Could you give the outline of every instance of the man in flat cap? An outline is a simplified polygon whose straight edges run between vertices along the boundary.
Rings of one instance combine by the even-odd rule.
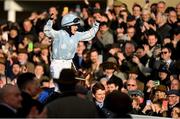
[[[28,53],[26,49],[18,49],[18,55],[17,59],[18,57],[18,62],[19,62],[23,69],[22,68],[22,72],[29,72],[34,73],[34,64],[29,61],[29,58]]]
[[[180,107],[180,94],[179,90],[169,90],[168,92],[167,90],[168,102],[168,107],[167,116],[170,117],[171,117],[171,113],[173,108],[177,106],[178,107]]]

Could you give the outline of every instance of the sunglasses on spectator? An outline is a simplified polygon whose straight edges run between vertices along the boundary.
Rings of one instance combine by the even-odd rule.
[[[132,84],[127,84],[127,86],[133,86],[134,87],[136,85]]]
[[[131,97],[137,97],[139,95],[135,94],[131,94]]]
[[[161,54],[167,54],[169,52],[161,52]]]

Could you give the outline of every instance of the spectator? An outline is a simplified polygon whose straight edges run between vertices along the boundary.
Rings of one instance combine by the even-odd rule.
[[[177,79],[173,79],[171,82],[170,86],[170,90],[180,90],[180,81]]]
[[[53,24],[52,28],[55,30],[60,30],[61,26],[61,22],[60,24],[62,18],[61,18],[57,8],[55,6],[51,6],[53,7],[50,7],[48,11],[49,15],[52,15],[53,19]]]
[[[158,42],[158,40],[156,32],[150,31],[148,33],[147,39],[148,45],[144,45],[144,48],[148,56],[151,57],[154,51],[157,46]]]
[[[40,48],[39,51],[35,51],[35,52],[32,57],[33,57],[33,62],[36,66],[37,65],[41,64],[43,66],[44,74],[44,75],[49,76],[50,74],[49,63],[50,65],[50,57],[49,46],[42,44],[38,47]]]
[[[177,27],[174,31],[172,43],[175,49],[175,52],[173,53],[177,54],[180,50],[179,45],[180,47],[180,41],[177,40],[180,38],[180,34],[179,36],[180,32],[179,28],[180,30],[180,26],[178,29]],[[175,54],[175,59],[178,61],[180,59],[179,55],[176,56]]]
[[[142,11],[142,8],[139,4],[135,3],[132,8],[133,12],[133,16],[135,16],[136,20],[140,19]]]
[[[135,62],[138,66],[141,72],[146,76],[150,75],[150,74],[152,70],[149,66],[150,57],[149,57],[145,51],[144,47],[139,46],[136,51],[136,55],[134,56],[132,60],[134,61],[132,62]]]
[[[127,35],[129,39],[127,40],[134,41],[137,39],[134,39],[136,31],[134,27],[133,26],[129,26],[127,29]]]
[[[146,84],[144,92],[145,96],[145,100],[149,100],[152,99],[153,95],[154,97],[154,89],[156,86],[154,81],[150,78],[147,80],[149,80]]]
[[[170,10],[169,12],[167,21],[169,25],[170,25],[172,29],[176,29],[178,27],[178,23],[177,14],[175,10]]]
[[[177,119],[180,117],[180,108],[178,107],[174,107],[171,114],[172,118]]]
[[[97,42],[99,42],[100,46],[103,46],[96,49],[102,49],[100,50],[104,52],[105,49],[107,45],[113,44],[114,42],[113,34],[112,33],[109,28],[108,23],[109,22],[101,22],[100,24],[100,28],[98,32],[97,31],[97,35],[96,39],[97,37]]]
[[[109,117],[114,118],[131,118],[131,116],[129,114],[132,109],[131,102],[132,104],[132,100],[131,99],[127,94],[119,92],[120,91],[114,91],[108,95],[107,96],[105,99],[104,104],[105,108],[109,110],[110,111],[112,112],[109,115]]]
[[[177,106],[178,107],[180,107],[180,96],[179,98],[180,94],[178,90],[169,90],[168,92],[167,90],[168,101],[168,105],[167,116],[170,117],[171,117],[171,113],[173,109],[173,108]]]
[[[151,18],[151,12],[147,9],[143,9],[142,12],[142,21],[140,21],[140,25],[141,27],[144,26],[145,28],[145,25],[147,29],[148,27],[146,26],[153,25],[154,27],[155,23],[154,19]],[[145,23],[145,24],[144,25],[144,23]],[[148,24],[147,25],[147,23],[148,23]]]
[[[86,69],[89,67],[90,67],[91,62],[90,59],[90,50],[86,49],[84,50],[82,55],[84,56],[82,57],[84,62],[83,64],[83,68]]]
[[[101,78],[99,82],[102,84],[103,84],[104,88],[105,86],[105,91],[109,90],[108,89],[107,84],[108,79],[106,77],[102,77],[104,78]]]
[[[129,91],[138,90],[137,80],[135,79],[128,79],[127,82],[127,90]]]
[[[99,75],[100,69],[100,65],[102,61],[100,61],[99,56],[99,54],[97,50],[96,49],[92,49],[90,52],[90,57],[91,65],[88,69],[89,73],[90,71],[93,76],[94,80],[97,80],[100,76],[99,77],[100,73]]]
[[[39,64],[42,64],[44,68],[44,74],[47,76],[51,75],[50,74],[50,70],[49,66],[50,62],[50,53],[49,48],[51,48],[47,45],[42,45],[40,46],[41,50],[40,55],[40,60]]]
[[[105,76],[108,80],[114,77],[114,78],[118,78],[114,75],[114,73],[117,69],[117,67],[115,63],[106,61],[107,62],[102,63],[103,70],[104,74],[104,78]]]
[[[178,18],[179,20],[180,18],[180,4],[179,2],[176,6],[176,10]]]
[[[162,13],[164,13],[166,8],[166,3],[163,1],[159,1],[157,5],[157,12]]]
[[[155,95],[153,99],[153,103],[155,101],[162,101],[166,99],[166,90],[167,90],[166,86],[162,85],[159,85],[155,87]]]
[[[22,38],[20,37],[19,30],[17,27],[14,27],[10,29],[9,36],[8,37],[9,41],[12,41],[15,46],[16,50],[18,49],[18,44],[21,42]]]
[[[18,57],[18,61],[22,67],[24,67],[22,70],[22,72],[30,72],[34,73],[34,64],[29,61],[29,57],[26,49],[19,49],[17,59]]]
[[[127,33],[130,38],[131,42],[132,41],[137,45],[138,44],[139,46],[142,42],[141,38],[142,34],[143,33],[137,31],[141,31],[141,24],[140,26],[141,19],[140,18],[136,19],[135,16],[133,16],[129,15],[127,18]]]
[[[121,20],[122,18],[122,23],[127,23],[127,19],[129,14],[128,10],[126,8],[120,11],[120,15],[119,16]],[[124,3],[123,5],[125,5]]]
[[[124,53],[127,61],[128,59],[128,61],[131,60],[132,57],[134,52],[135,52],[135,44],[134,46],[133,42],[129,41],[130,42],[126,42],[124,46]]]
[[[107,60],[107,62],[114,63],[115,66],[116,64],[115,72],[114,70],[114,75],[121,79],[122,79],[123,82],[125,82],[127,78],[127,77],[126,73],[122,72],[121,69],[117,68],[119,67],[119,64],[117,60],[116,55],[118,55],[119,50],[117,48],[118,51],[115,55],[114,57],[109,57]]]
[[[44,73],[45,73],[44,70],[44,69],[43,65],[39,65],[41,64],[37,65],[36,64],[34,71],[35,77],[36,75],[36,80],[38,80],[39,82],[44,78],[42,77],[46,77]]]
[[[86,48],[86,46],[84,42],[82,41],[81,40],[78,44],[77,48],[76,53],[73,59],[73,62],[77,69],[77,70],[83,68],[83,62],[84,64],[83,56],[83,52]]]
[[[26,36],[27,35],[32,35],[34,40],[34,41],[38,39],[38,37],[36,33],[35,29],[31,21],[32,20],[26,19],[23,21],[23,25],[22,34],[21,32],[22,37]]]
[[[141,114],[141,112],[144,106],[145,101],[144,97],[144,93],[140,90],[136,90],[132,91],[128,91],[128,95],[132,98],[133,102],[132,103],[133,110],[132,111],[133,114]]]
[[[47,106],[48,112],[48,117],[69,117],[88,117],[90,118],[99,116],[97,114],[97,111],[95,105],[88,100],[83,98],[77,97],[75,91],[75,87],[78,81],[78,80],[75,79],[75,74],[73,70],[69,69],[63,69],[58,80],[58,82],[59,88],[62,93],[62,95],[57,99],[56,99],[48,104]]]
[[[22,99],[20,91],[18,87],[10,84],[6,84],[8,85],[4,85],[4,87],[0,89],[0,103],[1,101],[0,108],[0,113],[1,111],[0,117],[3,118],[17,118],[18,116],[17,112],[20,107],[22,107],[21,103]]]
[[[159,83],[166,86],[170,86],[170,79],[169,74],[170,74],[168,70],[166,69],[160,68],[158,72],[159,74],[158,73],[159,79],[157,79],[161,82]]]
[[[33,43],[32,43],[34,39],[33,40],[33,35],[28,34],[30,35],[25,35],[23,38],[22,42],[19,43],[18,48],[19,49],[26,49],[28,52],[29,53],[33,51]]]
[[[107,83],[107,92],[110,93],[114,91],[115,90],[117,90],[121,92],[122,87],[123,89],[123,84],[121,79],[119,78],[112,78],[108,80]]]
[[[14,84],[15,85],[17,81],[18,76],[21,74],[21,67],[19,63],[13,63],[12,66],[12,75],[11,80],[12,84]]]
[[[156,18],[156,22],[157,26],[156,31],[160,37],[159,41],[160,39],[160,42],[162,42],[162,41],[165,37],[170,36],[170,32],[172,28],[167,24],[167,17],[162,13],[157,13]]]
[[[140,100],[136,97],[132,98],[133,101],[132,102],[132,108],[133,108],[131,113],[134,114],[141,114]]]
[[[120,13],[121,10],[125,9],[125,8],[122,2],[117,0],[115,0],[113,4],[113,5],[115,12],[116,17],[118,17]]]
[[[34,26],[35,26],[38,20],[38,16],[39,17],[37,12],[33,11],[35,12],[32,12],[28,19],[31,20],[31,21],[33,25]]]
[[[92,90],[92,95],[97,109],[99,113],[100,117],[105,117],[105,113],[103,112],[104,102],[106,94],[106,92],[105,88],[101,83],[97,82],[97,83],[93,85]]]
[[[163,47],[161,50],[161,56],[163,64],[162,62],[162,68],[165,68],[170,71],[170,73],[174,74],[175,72],[174,66],[175,68],[174,63],[175,62],[171,59],[172,51],[169,47]]]
[[[161,108],[160,104],[161,103],[157,101],[152,103],[151,103],[145,106],[146,107],[142,110],[143,114],[145,114],[151,116],[162,116]]]
[[[39,92],[40,87],[39,86],[35,80],[35,75],[32,73],[24,73],[20,75],[17,80],[17,84],[20,90],[21,90],[21,94],[23,99],[22,103],[22,107],[18,110],[18,113],[19,117],[23,118],[27,117],[30,112],[33,106],[34,107],[37,109],[38,113],[41,113],[43,110],[43,106],[40,102],[35,99],[33,99]]]
[[[139,90],[143,91],[144,89],[144,83],[136,79],[130,78],[127,80],[127,88],[128,92],[130,90]]]
[[[6,62],[4,57],[0,57],[0,88],[4,86],[5,84],[10,83],[10,79],[7,77],[6,70]]]

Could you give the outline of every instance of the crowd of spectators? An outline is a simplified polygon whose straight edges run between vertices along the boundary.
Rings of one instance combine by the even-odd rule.
[[[34,12],[21,23],[11,22],[9,21],[5,24],[0,24],[0,113],[0,117],[43,117],[46,113],[51,112],[49,117],[54,117],[59,112],[52,111],[57,102],[61,104],[56,111],[63,105],[63,109],[66,110],[73,107],[73,102],[67,101],[69,105],[64,106],[62,102],[58,102],[56,98],[65,91],[74,90],[77,96],[83,99],[87,99],[92,102],[96,107],[97,113],[85,111],[85,106],[79,107],[82,113],[77,112],[78,117],[130,117],[127,113],[131,114],[166,117],[180,118],[180,55],[178,55],[180,51],[180,2],[175,6],[167,6],[165,1],[161,1],[154,3],[148,2],[144,7],[136,3],[130,8],[124,3],[114,0],[113,6],[110,6],[105,9],[101,8],[101,4],[97,2],[93,5],[85,0],[85,4],[83,8],[70,9],[66,6],[62,12],[52,5],[46,12]],[[87,42],[79,42],[75,57],[72,59],[76,68],[75,78],[72,72],[67,73],[60,75],[59,81],[52,79],[50,74],[49,67],[51,59],[51,45],[54,39],[45,36],[43,29],[48,19],[50,14],[56,15],[53,26],[53,30],[60,30],[62,16],[71,12],[75,13],[82,19],[78,30],[85,31],[91,28],[92,24],[96,17],[101,17],[100,26],[99,30],[94,39]],[[62,79],[66,78],[78,80],[74,89],[73,85],[60,85]],[[94,110],[93,106],[88,102],[84,101],[82,103],[88,106]],[[81,100],[72,97],[72,100],[77,101],[79,106]],[[3,106],[9,107],[12,111],[4,110]],[[132,8],[132,13],[128,10]],[[50,103],[56,100],[56,103]],[[67,118],[67,113],[63,112],[66,116]],[[56,87],[57,83],[59,88]],[[35,112],[38,110],[40,113]],[[48,107],[47,109],[43,107]]]

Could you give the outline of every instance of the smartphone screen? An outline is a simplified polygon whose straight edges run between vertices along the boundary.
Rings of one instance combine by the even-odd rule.
[[[167,100],[163,100],[162,105],[165,109],[168,107],[168,101]]]
[[[151,100],[146,100],[146,105],[150,105],[151,104]]]
[[[156,86],[160,85],[160,81],[159,80],[155,80],[154,83],[155,87]]]
[[[33,51],[33,43],[31,41],[28,45],[28,49],[29,51]]]

